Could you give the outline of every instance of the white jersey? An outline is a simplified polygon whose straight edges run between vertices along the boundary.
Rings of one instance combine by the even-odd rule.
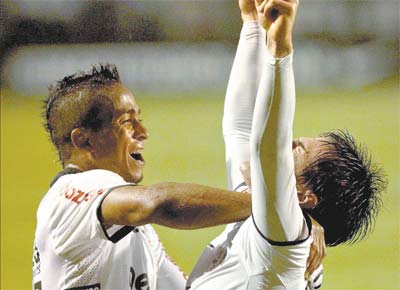
[[[55,182],[42,200],[37,212],[37,225],[34,244],[33,289],[132,289],[144,290],[161,289],[172,289],[170,287],[179,287],[174,289],[183,289],[185,284],[184,276],[175,265],[171,263],[151,225],[140,226],[135,228],[121,225],[114,225],[106,230],[101,223],[101,204],[105,197],[113,188],[129,185],[118,175],[112,172],[104,170],[93,170],[84,172],[64,175]]]
[[[189,278],[187,286],[192,290],[201,290],[212,289],[229,290],[272,289],[292,289],[306,289],[307,283],[304,278],[306,261],[308,257],[311,238],[292,242],[287,242],[275,243],[270,241],[259,232],[251,216],[246,221],[228,225],[223,233],[211,242],[209,246],[206,248]],[[307,223],[311,231],[311,225],[308,219]]]

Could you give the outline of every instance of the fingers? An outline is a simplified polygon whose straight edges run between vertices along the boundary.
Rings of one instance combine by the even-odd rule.
[[[256,5],[257,3],[256,7],[258,12],[262,14],[264,13],[265,6],[267,5],[270,0],[260,1],[256,0]]]
[[[307,260],[305,276],[306,280],[309,280],[309,278],[315,269],[315,264],[316,258],[318,255],[318,251],[314,245],[312,244],[310,249],[310,253],[308,258]]]
[[[284,14],[288,14],[292,12],[294,8],[294,4],[296,4],[296,2],[294,2],[286,0],[265,0],[261,3],[259,5],[258,0],[256,0],[257,2],[257,8],[258,12],[265,16],[272,16],[275,12],[273,11],[279,11],[279,13]]]
[[[311,243],[309,258],[308,256],[306,267],[305,278],[308,280],[314,271],[321,265],[322,261],[326,256],[327,252],[326,247],[324,236],[324,231],[323,227],[318,224],[315,220],[311,218],[312,224],[312,228],[311,233],[313,240],[312,245]]]
[[[307,263],[305,277],[308,281],[314,271],[321,265],[322,261],[326,254],[323,254],[322,249],[319,249],[316,247],[315,246],[313,250],[310,250],[310,255],[307,260]]]

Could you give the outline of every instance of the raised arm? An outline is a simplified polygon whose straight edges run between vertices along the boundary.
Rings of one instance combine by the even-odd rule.
[[[264,29],[258,24],[254,0],[239,0],[243,24],[238,45],[229,80],[225,100],[223,122],[223,130],[226,152],[226,160],[228,183],[228,189],[234,189],[244,181],[240,171],[240,165],[244,162],[250,160],[250,150],[249,145],[254,107],[257,91],[265,61],[266,39],[266,34]]]
[[[258,3],[259,16],[263,26],[267,31],[268,60],[259,87],[254,114],[251,141],[251,171],[253,206],[253,217],[256,225],[260,232],[272,241],[293,241],[306,237],[308,232],[304,222],[303,215],[298,203],[292,148],[292,132],[295,104],[295,98],[294,79],[292,65],[292,31],[298,4],[296,0],[266,0]]]
[[[242,220],[250,216],[251,198],[247,194],[228,191],[195,184],[163,183],[151,186],[135,186],[127,185],[113,189],[105,198],[101,208],[103,224],[108,225],[123,225],[138,226],[153,223],[175,228],[184,229],[194,229],[218,225]]]

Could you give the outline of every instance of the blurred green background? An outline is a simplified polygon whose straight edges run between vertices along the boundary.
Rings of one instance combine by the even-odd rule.
[[[241,25],[237,1],[225,0],[132,0],[128,1],[2,0],[0,4],[1,171],[1,289],[30,289],[32,249],[36,209],[52,178],[61,168],[55,151],[42,127],[41,104],[48,85],[68,74],[88,69],[91,64],[110,62],[117,65],[124,83],[135,92],[151,135],[145,149],[146,166],[144,184],[166,181],[193,182],[225,188],[224,146],[221,134],[224,87],[227,82]],[[331,248],[325,261],[323,289],[340,290],[400,290],[400,180],[400,132],[399,43],[400,1],[348,0],[344,1],[302,0],[294,31],[297,98],[295,136],[312,136],[337,128],[347,129],[369,147],[375,161],[383,165],[389,180],[388,190],[383,196],[384,205],[378,217],[375,230],[367,240],[357,245]],[[155,226],[168,252],[188,274],[204,246],[221,231],[222,227],[193,231],[179,231]]]
[[[370,86],[356,89],[299,90],[297,94],[297,107],[295,125],[295,136],[312,136],[336,128],[346,128],[360,141],[367,144],[375,162],[382,164],[390,182],[387,192],[383,196],[384,205],[378,217],[375,230],[365,242],[351,246],[341,246],[329,249],[324,264],[324,276],[323,289],[400,289],[400,233],[399,198],[400,182],[398,177],[400,172],[399,144],[400,126],[399,78],[396,76]],[[42,96],[25,98],[14,91],[2,88],[1,93],[1,289],[30,289],[32,246],[36,221],[35,216],[36,209],[52,178],[61,168],[55,151],[50,143],[42,125],[40,114]],[[221,121],[223,106],[223,91],[198,92],[187,99],[184,94],[159,97],[147,95],[136,96],[142,110],[145,124],[151,133],[144,154],[147,163],[143,185],[164,181],[193,182],[225,188],[224,144],[221,135]],[[182,268],[188,274],[204,246],[220,231],[221,227],[192,231],[180,231],[155,226],[169,254]]]

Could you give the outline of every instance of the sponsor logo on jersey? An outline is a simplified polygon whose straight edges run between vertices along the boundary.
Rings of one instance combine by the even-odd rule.
[[[40,267],[40,256],[39,251],[35,243],[34,244],[33,263],[33,276],[32,280],[33,284],[33,290],[40,290],[42,289],[41,282],[41,277],[40,272],[41,274]]]
[[[33,290],[42,290],[41,281],[39,281],[35,283],[33,287]]]
[[[73,188],[67,188],[64,192],[64,196],[66,199],[71,201],[77,204],[81,204],[80,203],[89,201],[92,196],[93,198],[93,194],[101,195],[106,191],[103,189],[101,189],[96,192],[92,193],[87,193],[79,189]]]
[[[136,274],[133,268],[134,267],[130,267],[130,280],[129,285],[131,290],[149,290],[149,284],[148,277],[147,273],[143,273],[139,275],[136,278]]]

